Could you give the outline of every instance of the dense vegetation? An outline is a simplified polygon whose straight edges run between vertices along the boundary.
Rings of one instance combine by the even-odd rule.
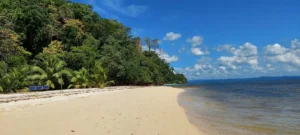
[[[158,48],[158,40],[145,38],[145,43],[149,46],[149,51],[142,51],[141,46],[142,40],[138,37],[134,37],[129,33],[131,29],[116,21],[102,18],[96,13],[92,11],[92,6],[72,2],[69,0],[0,0],[0,7],[0,92],[8,93],[23,89],[31,85],[48,85],[52,89],[103,87],[108,84],[123,85],[148,85],[152,84],[159,85],[166,83],[187,83],[186,78],[181,74],[174,74],[173,69],[151,49]]]

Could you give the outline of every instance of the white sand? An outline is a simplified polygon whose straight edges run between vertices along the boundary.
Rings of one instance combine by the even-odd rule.
[[[184,90],[167,87],[148,87],[146,88],[142,88],[130,89],[122,91],[100,92],[61,97],[56,97],[8,103],[1,103],[0,122],[0,133],[4,135],[76,135],[148,135],[197,135],[201,134],[197,128],[189,122],[183,109],[177,104],[177,95]]]

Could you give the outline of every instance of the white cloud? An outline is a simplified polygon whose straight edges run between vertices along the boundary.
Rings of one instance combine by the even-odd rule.
[[[208,51],[202,51],[201,48],[191,48],[191,52],[195,55],[206,55],[211,53]]]
[[[142,51],[148,51],[149,49],[147,45],[142,45]],[[154,51],[153,48],[152,51]]]
[[[178,39],[182,36],[181,35],[180,33],[169,32],[169,34],[168,32],[164,38],[164,40],[168,40],[173,41]]]
[[[226,76],[224,76],[225,74],[219,69],[214,67],[214,65],[208,64],[195,64],[193,68],[189,67],[183,68],[175,68],[175,69],[177,73],[181,73],[185,74],[185,76],[189,79],[210,78],[210,79],[215,78],[221,78]]]
[[[273,45],[270,45],[266,46],[266,53],[270,55],[281,55],[286,53],[287,51],[287,49],[286,48],[281,46],[281,45],[277,43]]]
[[[178,56],[172,55],[174,56],[171,56],[168,54],[162,51],[163,50],[156,49],[156,53],[158,54],[160,58],[165,60],[166,62],[170,63],[175,62],[179,60]]]
[[[227,69],[225,66],[219,66],[219,70],[220,68],[223,72],[227,72],[226,68]]]
[[[300,49],[300,41],[297,39],[295,39],[291,41],[291,47],[294,49]]]
[[[115,11],[128,16],[133,17],[137,17],[148,9],[147,8],[146,6],[131,4],[133,5],[124,6],[122,5],[123,1],[121,0],[104,0],[103,3],[105,5]]]
[[[286,48],[282,46],[279,44],[270,45],[266,46],[265,51],[265,58],[270,61],[276,63],[281,62],[279,63],[291,64],[295,66],[296,66],[300,67],[300,42],[296,39],[292,41],[291,42],[291,48]],[[289,69],[291,69],[290,67]]]
[[[188,38],[187,41],[189,43],[194,47],[202,44],[203,41],[203,37],[199,36],[193,36],[192,38]]]
[[[249,65],[254,69],[259,70],[262,68],[258,67],[258,56],[257,47],[254,45],[248,42],[238,48],[237,49],[233,47],[232,48],[228,48],[228,50],[233,50],[230,52],[234,55],[232,56],[221,56],[218,60],[219,63],[223,66],[225,66],[234,70],[239,68],[239,66],[244,65]]]
[[[205,71],[213,70],[214,69],[212,65],[208,64],[195,64],[194,67],[196,70],[204,72]]]
[[[271,65],[273,64],[268,64],[265,66],[269,69],[268,70],[274,71],[276,69]]]
[[[223,51],[227,52],[232,53],[236,50],[235,49],[231,44],[224,44],[226,45],[221,45],[216,48],[216,50],[220,52]]]

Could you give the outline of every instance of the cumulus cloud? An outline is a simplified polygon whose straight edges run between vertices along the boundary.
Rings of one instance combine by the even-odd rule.
[[[291,47],[294,49],[300,49],[300,41],[297,39],[295,39],[291,41]]]
[[[270,61],[276,63],[282,63],[289,64],[300,67],[300,41],[297,39],[291,41],[291,48],[285,48],[285,47],[280,45],[280,44],[269,45],[265,47],[265,58]],[[290,67],[289,69],[291,69]]]
[[[248,42],[241,46],[240,46],[237,48],[231,47],[233,48],[228,48],[228,50],[231,50],[231,54],[234,56],[221,56],[218,60],[219,63],[223,66],[225,66],[234,70],[239,68],[239,66],[244,65],[249,65],[254,69],[260,69],[258,66],[258,56],[257,47],[254,45]]]
[[[124,6],[122,5],[123,1],[121,0],[104,0],[103,3],[105,5],[111,9],[122,14],[132,17],[137,17],[148,9],[147,8],[146,6],[131,4],[133,5]]]
[[[229,44],[224,44],[226,45],[221,45],[216,48],[217,51],[221,52],[222,51],[230,53],[233,53],[235,51],[235,47],[234,49],[233,45]]]
[[[211,53],[208,51],[202,51],[201,48],[191,48],[191,52],[195,55],[206,55]]]
[[[203,40],[203,37],[199,36],[194,36],[192,37],[187,39],[188,44],[189,43],[194,47],[202,44]]]
[[[188,79],[211,78],[220,78],[225,77],[221,70],[217,68],[218,66],[212,63],[211,62],[212,59],[209,57],[203,57],[199,59],[196,64],[192,67],[179,68],[175,68],[175,70],[177,73],[181,73],[185,74]]]
[[[173,41],[178,39],[182,36],[181,35],[180,33],[169,32],[169,34],[168,32],[164,38],[164,40],[168,40]]]
[[[184,75],[189,79],[210,78],[220,78],[225,77],[220,70],[213,65],[209,64],[195,64],[194,67],[179,68],[175,68],[175,71],[178,73],[186,74]]]
[[[194,67],[196,70],[204,72],[205,71],[213,70],[214,69],[212,65],[208,64],[209,65],[205,64],[195,64]]]
[[[155,51],[159,56],[160,58],[165,60],[166,62],[170,63],[175,62],[179,60],[178,56],[172,55],[174,56],[171,56],[168,54],[162,51],[163,50],[156,49],[156,51]]]
[[[277,43],[273,45],[267,45],[266,48],[266,53],[269,55],[280,55],[284,54],[289,50]]]

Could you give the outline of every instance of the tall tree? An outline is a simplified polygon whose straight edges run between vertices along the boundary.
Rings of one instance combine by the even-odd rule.
[[[148,47],[148,51],[151,51],[151,49],[155,49],[159,48],[159,41],[160,40],[156,39],[151,40],[150,38],[146,37],[145,40],[145,42]]]

